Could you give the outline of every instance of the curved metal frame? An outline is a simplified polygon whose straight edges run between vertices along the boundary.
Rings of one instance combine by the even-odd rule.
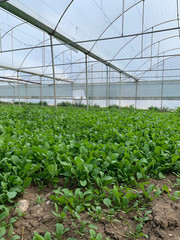
[[[91,48],[90,51],[91,52],[98,41],[110,27],[114,22],[115,22],[122,16],[127,12],[140,3],[144,1],[145,0],[140,0],[140,1],[136,3],[127,9],[114,19],[105,29],[99,36]]]
[[[140,56],[140,54],[148,49],[153,46],[157,44],[158,43],[160,43],[164,41],[168,40],[172,38],[175,38],[179,36],[179,35],[180,34],[176,35],[162,39],[155,42],[152,42],[154,43],[149,45],[140,52],[135,55],[134,58],[132,58],[124,68],[125,69],[126,69],[128,65],[132,63],[132,61],[134,61],[139,54]],[[136,69],[139,70],[139,69],[140,68]],[[147,63],[149,60],[146,62]],[[157,56],[158,58],[158,55]]]
[[[152,66],[153,67],[160,63],[164,60],[165,61],[171,59],[171,58],[180,57],[180,56],[170,56],[172,57],[167,57],[164,59],[160,61]],[[164,53],[171,51],[178,50],[180,50],[180,47],[178,48],[171,49],[161,52],[161,54]],[[146,72],[150,71],[150,68],[148,69],[142,73],[140,77],[142,77]]]
[[[75,0],[71,0],[71,1],[68,6],[67,6],[65,10],[61,16],[58,22],[53,31],[53,34],[55,32],[62,19],[67,11],[70,7],[74,1]]]
[[[115,59],[115,58],[127,45],[134,40],[140,36],[136,36],[131,39],[125,44],[121,47],[111,60],[110,63]],[[162,22],[153,26],[152,26],[144,31],[144,32],[148,32],[149,30],[153,28],[153,29],[159,26],[172,22],[177,21],[177,19],[173,19],[171,20],[167,20],[169,21]],[[180,18],[179,19],[180,21]]]

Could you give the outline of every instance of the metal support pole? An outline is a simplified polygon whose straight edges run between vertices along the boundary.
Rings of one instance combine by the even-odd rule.
[[[54,103],[55,109],[57,107],[56,94],[56,86],[55,73],[54,60],[53,45],[52,39],[52,35],[50,35],[50,39],[51,49],[52,65],[53,78],[54,88]]]
[[[158,78],[158,74],[159,64],[159,60],[160,46],[160,42],[158,40],[158,51],[157,64],[157,76]]]
[[[162,81],[161,94],[161,111],[163,107],[163,98],[164,84],[164,57],[163,59],[163,66],[162,77]],[[164,56],[164,52],[163,55]]]
[[[94,91],[93,84],[93,64],[91,67],[91,80],[92,88],[91,86],[92,89],[92,106],[94,106],[93,100],[94,96],[94,92],[93,91]]]
[[[109,78],[108,70],[108,66],[106,66],[106,107],[108,107],[108,76]]]
[[[19,106],[21,106],[20,99],[20,95],[19,82],[19,71],[17,71],[17,75],[18,83],[18,96],[19,102]]]
[[[122,83],[122,77],[120,72],[120,78],[119,91],[119,110],[121,106],[122,93],[121,91]]]
[[[150,66],[150,71],[152,68],[152,61],[153,47],[153,28],[152,26],[152,30],[151,41],[151,53]]]
[[[14,48],[13,35],[13,28],[11,32],[12,42],[12,51],[13,49]],[[14,66],[14,62],[13,64],[14,60],[14,52],[13,50],[12,52],[12,67]]]
[[[110,107],[110,101],[111,103],[110,98],[110,88],[111,74],[111,69],[109,67],[109,72],[108,85],[108,104]]]
[[[86,76],[86,98],[87,112],[89,110],[88,101],[88,96],[89,98],[88,93],[88,71],[87,67],[88,69],[87,62],[87,56],[85,53],[85,62]]]
[[[72,83],[72,105],[73,103],[73,95],[74,83]]]
[[[135,108],[137,108],[137,97],[138,85],[138,81],[136,81],[136,87],[135,100]]]
[[[141,45],[141,58],[143,55],[143,46],[144,44],[143,45],[144,37],[143,33],[144,31],[144,14],[145,10],[144,12],[145,4],[145,0],[143,0],[143,4],[142,13],[142,32]]]
[[[16,88],[15,90],[15,84],[14,87],[14,103],[16,99],[16,91],[15,93]]]
[[[26,105],[27,103],[27,83],[25,84],[26,88]]]
[[[42,75],[44,72],[45,60],[46,56],[45,47],[43,47],[42,50]],[[42,84],[42,76],[40,76],[40,85],[41,83],[40,88],[40,92],[41,104],[43,108],[43,99]],[[46,39],[45,32],[43,32],[43,46],[45,46],[45,41]]]
[[[124,0],[123,0],[122,13],[122,37],[124,33],[124,10],[125,4]]]
[[[180,27],[179,14],[179,0],[177,0],[177,19],[179,31],[179,40],[180,38]]]
[[[40,98],[41,104],[43,107],[43,103],[42,90],[42,75],[40,78],[40,84],[41,82],[40,87]]]

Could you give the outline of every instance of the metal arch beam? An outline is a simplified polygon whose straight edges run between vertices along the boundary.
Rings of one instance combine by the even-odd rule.
[[[4,79],[5,79],[13,81],[19,81],[27,83],[31,83],[34,84],[38,85],[42,84],[40,83],[35,82],[22,79],[17,78],[13,78],[9,77],[0,76],[0,80],[1,78]]]
[[[171,36],[157,41],[156,42],[152,42],[154,43],[149,45],[148,46],[138,53],[128,62],[124,68],[125,70],[129,64],[133,62],[132,61],[136,59],[137,56],[141,54],[141,53],[145,51],[151,47],[155,45],[159,42],[160,43],[164,41],[169,40],[169,39],[179,37],[179,33],[178,35]],[[148,61],[150,60],[146,61],[146,64]],[[140,68],[142,66],[141,64]],[[144,66],[144,63],[143,64]],[[135,72],[136,74],[136,71]]]
[[[1,65],[0,64],[0,68],[6,69],[9,70],[16,71],[17,72],[18,71],[29,74],[41,77],[50,78],[48,79],[53,79],[53,77],[44,75],[44,74],[35,73],[30,71],[23,70],[19,70],[19,68],[14,68],[9,66]],[[68,83],[72,83],[72,81],[60,79],[58,78],[56,78],[57,81],[68,82]]]
[[[165,51],[161,52],[161,54],[164,53],[176,50],[179,50],[180,48],[175,48],[173,49],[169,49]],[[144,66],[144,65],[150,61],[150,59],[149,59],[141,65],[135,72],[139,70],[140,70],[140,68]],[[170,57],[166,57],[166,59],[177,57],[180,57],[178,56],[174,56]],[[145,71],[143,72],[145,73],[149,71],[150,69],[150,68]],[[159,63],[162,62],[161,60]],[[158,63],[154,64],[157,65],[157,64]],[[143,75],[144,74],[140,75],[143,76]]]
[[[45,42],[45,41],[49,41],[49,39],[47,39],[44,41],[42,41],[32,48],[27,54],[24,58],[19,68],[19,71],[21,71],[21,68],[27,58],[35,48]],[[54,59],[60,55],[61,54],[65,52],[66,51],[70,51],[68,50],[70,49],[66,50],[63,52],[54,57]],[[45,72],[48,66],[47,66],[45,70],[43,72],[41,76],[46,74],[45,73]],[[71,82],[73,81],[68,81],[67,79],[65,80],[63,81],[65,82]],[[62,81],[64,80],[62,79],[58,79]],[[48,64],[49,65],[52,61]],[[56,77],[55,79],[57,80]]]
[[[91,48],[90,51],[92,51],[92,50],[98,41],[110,27],[113,23],[117,21],[120,17],[124,15],[124,13],[128,12],[128,11],[143,1],[145,0],[141,0],[131,6],[129,8],[124,11],[111,22],[100,35]]]
[[[115,58],[127,45],[138,37],[140,36],[135,36],[131,39],[121,47],[111,60],[110,63],[115,59]],[[170,19],[172,20],[165,21],[157,24],[146,29],[144,32],[148,32],[149,30],[153,28],[153,29],[164,24],[166,24],[172,22],[177,21],[177,19]],[[124,67],[123,71],[125,69]],[[179,19],[180,21],[180,18]]]
[[[164,59],[164,61],[171,59],[177,57],[177,56],[170,56],[172,57],[168,57]],[[145,73],[151,70],[149,69],[151,68],[148,69],[142,73],[140,77],[144,76]],[[176,50],[180,50],[180,48],[176,48],[174,49],[172,49],[164,52],[166,52]],[[153,67],[158,66],[156,65],[160,63],[163,62],[163,60],[160,61],[152,66]],[[179,57],[180,56],[178,56],[178,57]]]
[[[6,32],[5,32],[3,36],[2,34],[1,40],[11,31],[20,26],[24,24],[26,24],[26,22],[24,22],[19,24],[18,24],[13,27]]]
[[[70,7],[71,5],[74,1],[75,0],[71,0],[71,1],[67,7],[64,11],[59,20],[53,31],[54,33],[57,29],[57,28],[65,14]]]
[[[20,9],[16,7],[11,4],[6,2],[7,3],[2,3],[1,2],[0,7],[26,21],[27,22],[28,22],[39,29],[43,30],[44,31],[50,35],[52,35],[59,40],[74,48],[87,55],[106,65],[120,73],[121,73],[124,75],[137,81],[138,79],[132,75],[119,68],[113,64],[112,64],[95,54],[83,47],[69,39],[63,35],[55,31],[54,33],[52,28],[51,28],[39,21],[35,18],[29,15]]]

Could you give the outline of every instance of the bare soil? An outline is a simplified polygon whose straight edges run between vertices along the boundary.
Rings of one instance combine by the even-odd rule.
[[[16,222],[14,224],[14,234],[18,234],[21,238],[21,240],[32,240],[35,231],[42,235],[43,235],[48,231],[52,233],[55,232],[56,219],[52,212],[54,209],[54,205],[50,202],[49,197],[52,193],[53,188],[51,186],[45,187],[40,191],[38,187],[34,186],[30,186],[25,192],[17,201],[24,199],[29,201],[29,206],[25,215]],[[180,200],[172,201],[165,192],[161,196],[153,200],[146,210],[150,210],[153,212],[149,215],[149,220],[144,224],[143,233],[148,235],[148,239],[153,240],[180,240]],[[98,227],[97,232],[101,233],[104,240],[107,236],[110,239],[120,240],[135,239],[130,232],[134,232],[138,223],[133,217],[138,214],[134,212],[125,213],[120,211],[114,217],[121,221],[119,222],[112,221],[110,222],[103,218],[98,222],[95,221],[86,213],[81,214],[82,221],[83,220],[89,221]],[[86,233],[82,236],[76,232],[77,228],[72,225],[72,217],[70,212],[63,224],[65,228],[71,228],[68,232],[63,235],[62,240],[68,239],[69,237],[79,239],[90,239],[88,233]],[[160,188],[164,185],[167,185],[172,194],[179,189],[171,187],[175,182],[177,177],[173,175],[169,175],[166,179],[158,180],[151,180],[152,183]],[[41,203],[37,203],[37,195],[44,199]],[[137,239],[147,239],[144,236]],[[76,224],[79,226],[78,220],[75,220]],[[63,179],[60,184],[63,185]],[[15,211],[12,215],[16,215]]]

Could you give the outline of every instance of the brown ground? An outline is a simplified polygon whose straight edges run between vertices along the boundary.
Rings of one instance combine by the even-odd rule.
[[[52,212],[54,208],[53,204],[50,203],[49,196],[52,192],[52,187],[45,187],[39,192],[38,187],[30,186],[26,191],[19,199],[24,199],[28,200],[30,204],[28,209],[25,215],[20,219],[14,223],[14,233],[20,235],[22,240],[33,240],[34,231],[36,231],[40,234],[44,235],[45,232],[48,231],[52,233],[55,232],[55,227],[56,219]],[[164,192],[162,195],[154,200],[151,205],[146,207],[153,212],[149,215],[149,219],[144,226],[143,232],[148,235],[150,240],[180,240],[180,200],[172,201]],[[135,239],[132,235],[128,237],[127,235],[130,231],[134,232],[136,225],[137,227],[138,222],[134,219],[134,215],[137,215],[137,211],[136,213],[131,212],[127,214],[122,212],[118,212],[115,217],[115,218],[120,220],[120,222],[109,222],[103,219],[99,222],[95,222],[90,216],[84,213],[80,216],[84,220],[91,221],[91,223],[95,224],[98,228],[97,232],[101,233],[104,240],[107,236],[110,239],[120,240]],[[63,234],[62,240],[68,239],[68,237],[79,239],[90,239],[88,234],[86,233],[82,236],[75,232],[77,230],[72,224],[71,220],[72,218],[70,214],[69,214],[66,219],[63,223],[64,227],[71,229],[64,235]],[[180,190],[179,187],[173,188],[170,181],[174,184],[176,180],[176,176],[171,175],[166,178],[167,179],[159,180],[150,181],[160,188],[164,185],[167,185],[172,193],[175,191]],[[37,195],[40,195],[40,197],[46,200],[40,204],[37,204]],[[137,239],[146,239],[144,236]],[[77,225],[79,226],[78,220],[76,220]]]

